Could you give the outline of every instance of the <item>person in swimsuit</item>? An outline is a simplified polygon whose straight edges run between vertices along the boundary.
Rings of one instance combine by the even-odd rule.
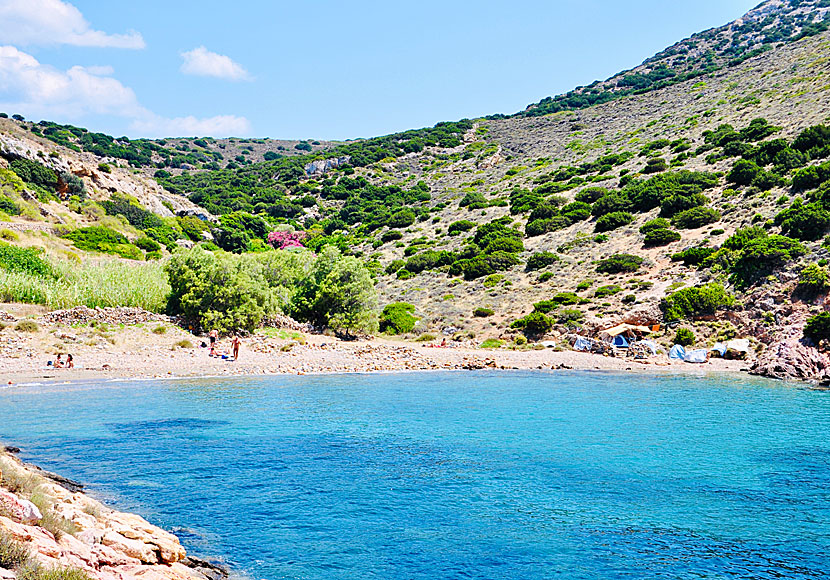
[[[233,350],[233,358],[235,362],[238,358],[238,354],[239,352],[240,342],[238,335],[234,335],[231,341],[232,346]]]
[[[210,348],[209,356],[216,356],[215,348],[218,335],[218,330],[214,329],[209,332]]]
[[[72,369],[70,368],[74,368],[74,362],[73,357],[71,354],[67,354],[66,367],[67,368]]]

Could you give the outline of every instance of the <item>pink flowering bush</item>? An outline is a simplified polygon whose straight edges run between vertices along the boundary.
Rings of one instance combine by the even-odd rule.
[[[274,231],[268,234],[267,239],[268,243],[276,249],[297,248],[304,247],[302,242],[306,237],[306,232],[299,232]]]

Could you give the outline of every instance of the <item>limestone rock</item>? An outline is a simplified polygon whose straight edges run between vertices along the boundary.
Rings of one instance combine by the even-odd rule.
[[[128,556],[139,560],[144,563],[150,564],[154,564],[158,563],[158,558],[152,546],[139,540],[130,539],[117,532],[110,530],[105,533],[102,539],[102,544],[110,547]]]
[[[18,497],[10,492],[0,489],[0,509],[11,515],[14,520],[28,524],[35,524],[43,517],[36,505],[29,501]]]

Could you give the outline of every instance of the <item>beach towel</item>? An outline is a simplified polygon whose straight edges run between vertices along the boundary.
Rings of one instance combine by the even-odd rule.
[[[707,362],[707,350],[703,349],[697,349],[692,351],[688,351],[683,358],[685,362],[698,364]]]

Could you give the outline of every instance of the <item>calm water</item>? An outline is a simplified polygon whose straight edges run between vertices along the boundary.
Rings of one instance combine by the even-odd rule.
[[[769,382],[736,378],[665,378],[593,373],[461,373],[269,378],[18,387],[0,390],[0,439],[24,447],[24,458],[86,483],[94,495],[174,531],[191,552],[222,557],[239,572],[260,579],[560,579],[822,578],[830,571],[830,394]]]

